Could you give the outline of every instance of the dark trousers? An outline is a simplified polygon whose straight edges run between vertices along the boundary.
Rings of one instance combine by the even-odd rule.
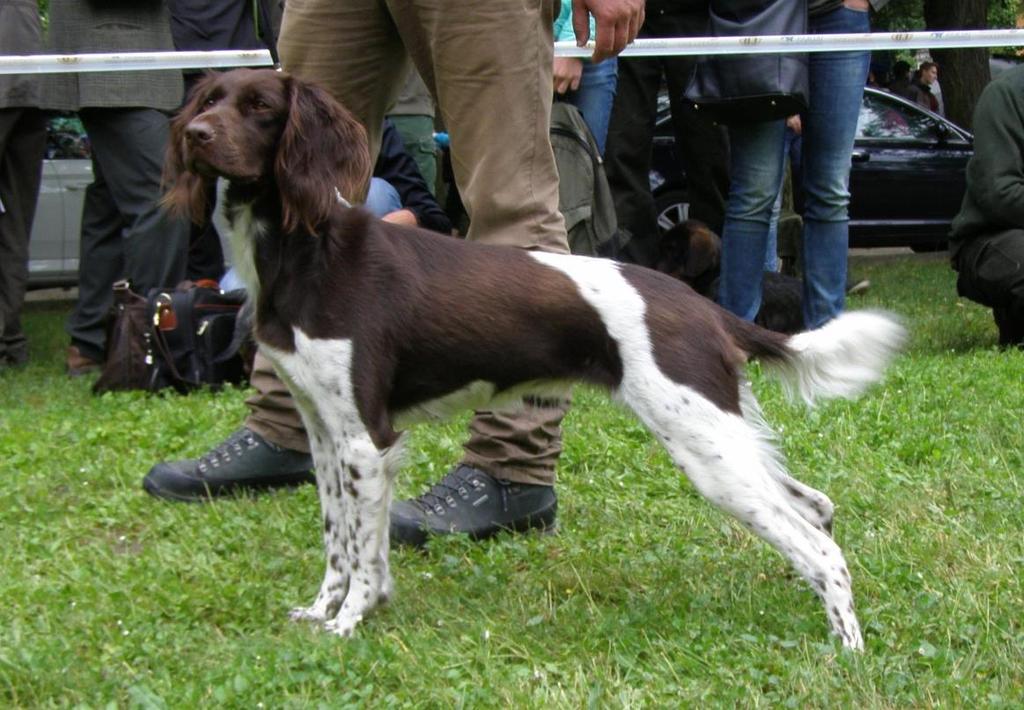
[[[0,108],[0,200],[4,204],[0,214],[0,366],[24,362],[27,358],[27,343],[21,327],[20,316],[27,286],[29,241],[38,196],[45,145],[45,123],[40,111],[28,108]]]
[[[999,334],[999,344],[1006,346],[1013,345],[1024,346],[1024,229],[1011,229],[988,236],[975,237],[958,248],[954,260],[954,266],[958,272],[957,290],[960,295],[992,308]]]
[[[629,231],[633,237],[624,249],[623,257],[627,260],[649,266],[655,262],[659,237],[654,199],[651,193],[649,178],[658,93],[664,79],[669,93],[676,148],[687,179],[690,218],[702,221],[717,233],[721,233],[728,190],[728,146],[724,130],[698,115],[683,95],[696,61],[693,57],[623,58],[619,59],[618,85],[611,115],[605,159],[607,177],[613,194],[619,227]],[[646,18],[639,37],[704,36],[707,32],[707,7],[705,2],[648,2]]]
[[[88,357],[102,361],[106,344],[105,324],[112,302],[112,285],[120,279],[128,279],[136,292],[144,294],[151,288],[175,285],[184,279],[190,230],[187,220],[172,218],[160,206],[162,168],[168,137],[168,119],[163,113],[150,109],[87,108],[79,112],[92,144],[94,180],[86,190],[82,218],[79,275],[79,295],[66,327],[72,341]]]

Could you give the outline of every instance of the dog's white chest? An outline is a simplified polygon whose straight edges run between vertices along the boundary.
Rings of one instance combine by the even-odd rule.
[[[222,217],[227,226],[226,230],[231,253],[231,264],[235,269],[239,278],[245,285],[252,299],[257,299],[259,294],[259,285],[255,262],[255,241],[268,231],[268,225],[254,216],[251,204],[232,204],[218,195],[219,204],[224,205]],[[222,179],[217,187],[220,193],[220,185],[225,183]]]

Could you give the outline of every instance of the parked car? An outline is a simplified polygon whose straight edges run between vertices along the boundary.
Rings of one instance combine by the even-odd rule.
[[[965,189],[965,168],[973,152],[973,136],[949,120],[888,92],[868,87],[865,91],[858,124],[850,181],[850,247],[908,246],[918,250],[944,249],[952,218],[958,213]],[[650,181],[658,212],[658,227],[663,231],[687,218],[689,206],[686,194],[686,182],[675,147],[667,96],[659,105]]]
[[[47,144],[38,203],[29,246],[29,267],[28,288],[33,289],[75,285],[78,279],[79,241],[82,208],[86,188],[93,180],[90,145],[80,121],[73,116],[57,115],[49,117],[47,124]]]

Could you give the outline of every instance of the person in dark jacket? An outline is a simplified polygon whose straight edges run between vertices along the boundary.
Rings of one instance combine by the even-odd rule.
[[[185,220],[173,218],[160,208],[162,166],[169,133],[168,113],[179,107],[184,93],[181,72],[176,70],[60,73],[46,80],[44,106],[56,110],[77,111],[90,138],[94,179],[85,192],[82,217],[78,296],[66,327],[70,338],[66,361],[67,374],[75,376],[98,370],[106,357],[107,317],[113,302],[112,285],[126,278],[137,292],[179,283],[185,276],[190,225]],[[81,53],[131,51],[170,51],[173,46],[165,3],[109,3],[50,0],[49,49],[56,53]]]
[[[913,82],[911,74],[911,66],[907,61],[899,60],[893,66],[893,80],[888,84],[887,89],[892,93],[907,99],[916,103],[921,103],[920,96],[920,90]]]
[[[1001,345],[1024,347],[1024,120],[1024,65],[1005,72],[984,89],[974,113],[974,153],[967,167],[967,188],[959,215],[953,220],[950,250],[953,268],[958,272],[957,291],[962,296],[992,308]]]
[[[919,93],[917,100],[919,104],[932,111],[937,113],[941,112],[939,101],[933,90],[938,78],[938,65],[933,62],[927,61],[921,64],[914,77],[913,85]]]
[[[28,251],[31,229],[36,208],[46,141],[44,118],[38,108],[41,100],[38,82],[31,75],[0,75],[0,371],[11,366],[21,366],[28,361],[28,349],[20,318],[28,281]],[[41,26],[36,0],[10,0],[0,3],[0,55],[40,53],[42,49]]]
[[[611,113],[605,157],[605,167],[620,228],[631,236],[621,255],[624,260],[651,267],[657,260],[659,235],[656,207],[650,184],[651,159],[658,94],[663,84],[668,86],[673,131],[683,170],[687,177],[690,217],[706,224],[717,233],[721,233],[725,212],[725,202],[729,187],[727,138],[724,129],[698,113],[683,95],[696,62],[696,57],[624,57],[619,60],[618,82]],[[707,33],[708,7],[706,0],[648,0],[646,7],[646,17],[638,36],[644,38],[700,36]]]

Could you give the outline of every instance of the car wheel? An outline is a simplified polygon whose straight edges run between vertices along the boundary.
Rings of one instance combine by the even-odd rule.
[[[655,206],[657,218],[657,225],[660,233],[664,233],[673,227],[689,219],[689,203],[687,194],[682,190],[677,189],[663,193],[655,197]]]

